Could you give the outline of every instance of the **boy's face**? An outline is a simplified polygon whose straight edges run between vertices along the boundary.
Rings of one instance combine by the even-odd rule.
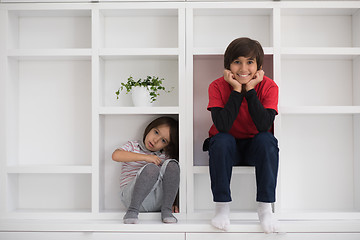
[[[239,57],[233,61],[230,65],[230,70],[234,75],[235,81],[236,79],[239,83],[244,84],[248,83],[251,79],[253,79],[257,71],[257,63],[255,58]]]

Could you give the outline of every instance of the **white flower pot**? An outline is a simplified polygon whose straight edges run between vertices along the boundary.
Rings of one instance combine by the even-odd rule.
[[[147,88],[145,87],[134,87],[131,91],[133,104],[137,107],[151,107],[153,104],[151,102],[150,94]]]

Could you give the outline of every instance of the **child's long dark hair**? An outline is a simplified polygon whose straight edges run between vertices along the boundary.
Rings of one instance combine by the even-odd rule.
[[[143,141],[145,141],[146,136],[150,131],[152,129],[161,125],[165,125],[169,126],[170,130],[170,141],[168,145],[164,148],[165,154],[169,157],[173,159],[177,159],[178,161],[178,144],[178,121],[170,117],[159,117],[151,122],[145,129],[143,137]]]

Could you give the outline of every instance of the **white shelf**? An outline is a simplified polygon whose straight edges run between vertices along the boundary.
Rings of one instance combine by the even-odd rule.
[[[243,166],[235,166],[232,172],[235,174],[255,174],[255,168],[250,166],[251,167]],[[194,166],[192,169],[193,173],[196,174],[209,174],[209,167],[207,166]]]
[[[131,94],[126,94],[126,91],[121,91],[118,100],[115,93],[120,87],[121,82],[125,82],[131,75],[135,80],[149,76],[157,76],[161,78],[164,78],[163,85],[167,90],[171,90],[170,94],[161,90],[157,101],[154,103],[154,107],[172,107],[179,106],[179,95],[181,79],[179,76],[181,72],[180,64],[182,60],[180,55],[166,56],[168,55],[133,55],[129,56],[119,55],[100,57],[100,85],[99,89],[100,97],[100,107],[132,107],[133,105],[131,98]]]
[[[8,49],[23,49],[34,48],[38,49],[61,48],[91,48],[91,10],[64,10],[48,9],[47,11],[35,10],[8,10],[8,36],[7,40],[8,44]]]
[[[179,49],[177,48],[109,48],[111,49],[108,48],[104,49],[100,49],[99,54],[100,56],[104,57],[108,57],[115,56],[113,57],[120,56],[175,56],[179,55]]]
[[[106,48],[175,48],[179,46],[178,41],[179,32],[178,31],[178,9],[141,9],[127,8],[122,9],[108,9],[100,10],[100,30],[103,34],[99,36],[101,47]]]
[[[281,9],[281,43],[283,47],[317,47],[321,48],[326,47],[360,47],[359,29],[360,19],[359,10],[359,6],[354,3],[345,3],[341,6],[337,4],[337,7],[323,4],[322,7],[309,8],[303,7]],[[346,8],[350,4],[355,7]]]
[[[77,173],[81,174],[85,173],[88,174],[92,173],[92,167],[90,166],[61,166],[37,165],[33,165],[31,166],[11,166],[7,167],[7,173],[51,173],[58,174],[65,173],[63,174]]]
[[[179,108],[177,107],[101,107],[99,110],[99,114],[104,115],[112,115],[131,114],[179,114]]]
[[[208,3],[206,7],[201,8],[194,4],[193,15],[190,17],[193,22],[191,37],[193,40],[193,46],[195,49],[202,48],[222,49],[229,44],[232,40],[241,36],[247,36],[251,38],[256,39],[261,43],[264,48],[273,47],[273,43],[272,39],[273,31],[271,24],[264,24],[264,22],[268,23],[272,23],[273,14],[272,9],[267,9],[265,5],[263,8],[253,8],[247,9],[246,5],[240,7],[235,5],[231,7],[231,3],[229,4],[215,4],[212,6]],[[235,23],[237,22],[247,22],[242,27],[237,29],[229,28],[223,28],[230,23]],[[215,38],[213,33],[217,33]],[[261,5],[255,4],[259,7]]]
[[[34,57],[68,57],[79,58],[83,57],[86,58],[90,58],[92,54],[92,53],[91,49],[12,49],[7,51],[7,56],[12,57],[25,57],[29,58]]]
[[[360,114],[360,106],[281,106],[279,112],[282,114]]]
[[[42,212],[46,213],[57,212],[86,211],[90,212],[91,208],[91,174],[85,174],[69,173],[65,174],[43,173],[39,174],[35,173],[8,173],[8,180],[7,193],[9,204],[9,208],[7,212],[14,213],[18,212],[23,213],[29,212],[29,217],[38,212]]]
[[[315,56],[319,55],[332,57],[333,56],[356,57],[360,56],[360,48],[358,47],[345,47],[341,48],[341,47],[332,48],[328,47],[293,47],[291,48],[281,48],[281,54],[286,55],[302,56],[303,55],[310,57],[308,56]]]
[[[202,48],[198,47],[200,48],[195,48],[193,52],[194,55],[223,55],[226,49],[224,48]],[[274,52],[273,48],[269,47],[264,47],[266,48],[263,48],[265,56],[266,55],[270,55],[274,53]]]

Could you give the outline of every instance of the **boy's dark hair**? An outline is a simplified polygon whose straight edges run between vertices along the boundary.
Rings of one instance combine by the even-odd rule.
[[[249,58],[256,59],[257,65],[257,70],[260,70],[261,67],[263,62],[264,54],[263,49],[261,45],[258,41],[250,39],[251,38],[242,37],[244,38],[238,38],[232,41],[228,46],[225,52],[224,57],[224,68],[230,70],[230,66],[233,61],[239,57],[245,57]]]
[[[164,149],[166,155],[173,159],[177,159],[178,161],[178,147],[179,143],[178,138],[178,121],[170,117],[161,117],[154,119],[145,129],[143,136],[143,141],[145,141],[146,136],[150,131],[152,129],[162,125],[166,125],[170,127],[170,138],[169,143]]]

